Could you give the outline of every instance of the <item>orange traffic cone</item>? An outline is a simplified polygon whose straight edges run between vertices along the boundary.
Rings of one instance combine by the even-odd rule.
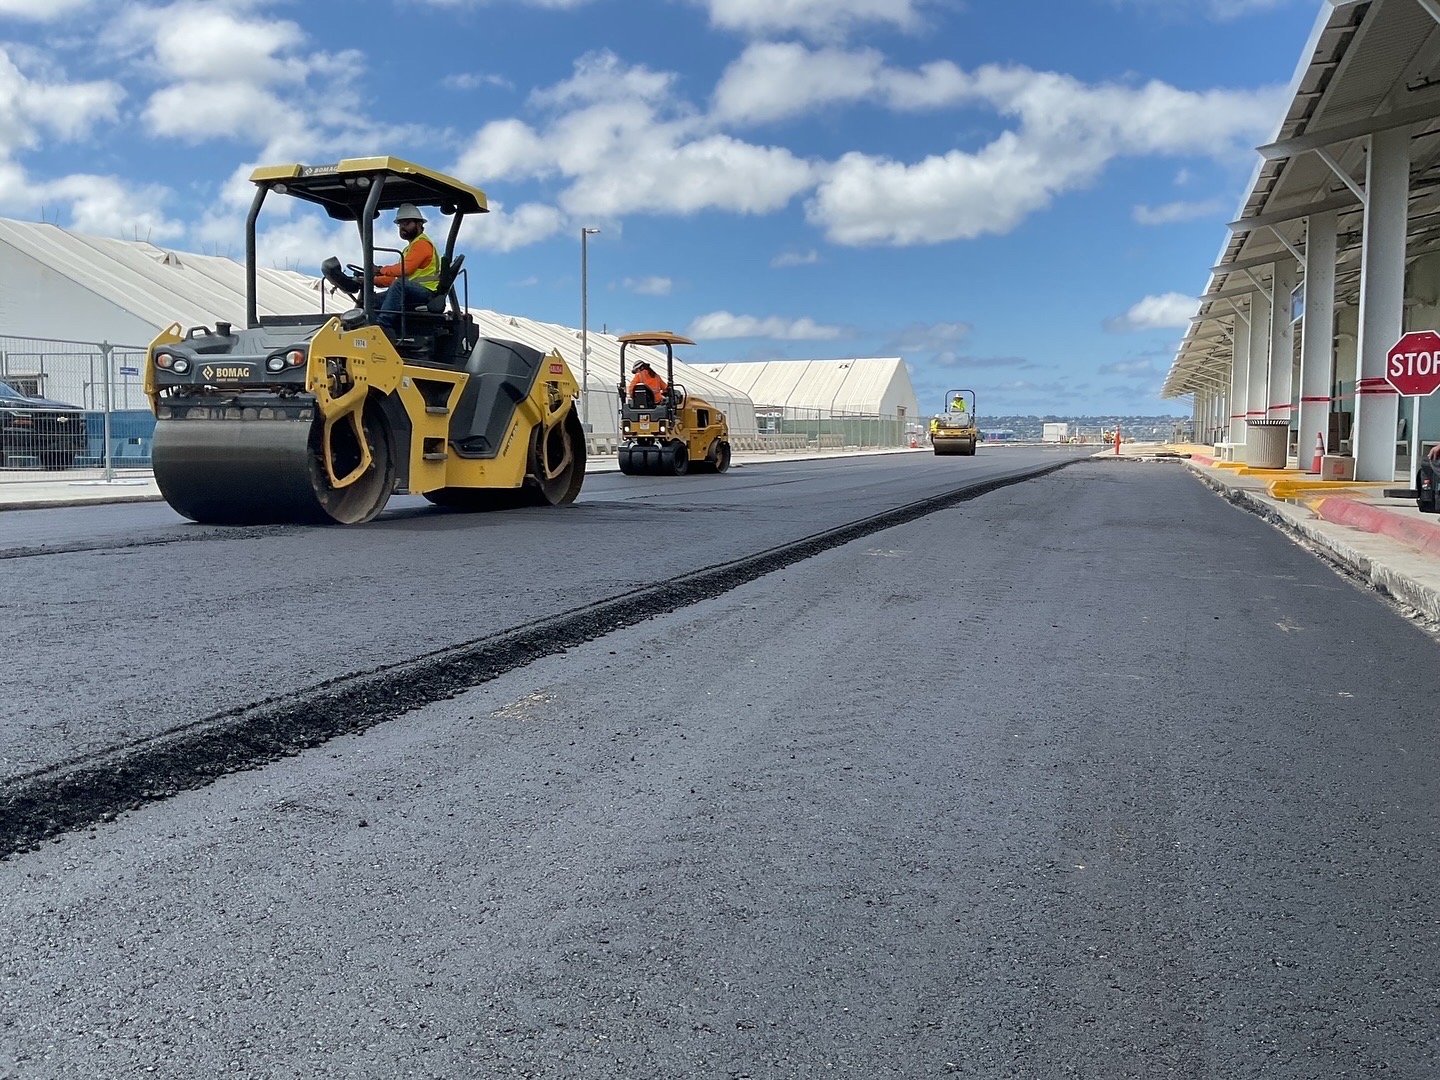
[[[909,448],[918,448],[918,437],[913,433],[911,433],[909,441]]]
[[[1323,434],[1317,432],[1317,440],[1312,461],[1310,472],[1319,475],[1322,471],[1322,459],[1325,451],[1324,449]]]

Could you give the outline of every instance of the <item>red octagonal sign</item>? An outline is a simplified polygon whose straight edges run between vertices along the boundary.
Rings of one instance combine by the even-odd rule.
[[[1386,379],[1402,396],[1427,396],[1440,387],[1440,332],[1426,330],[1407,333],[1387,352]]]

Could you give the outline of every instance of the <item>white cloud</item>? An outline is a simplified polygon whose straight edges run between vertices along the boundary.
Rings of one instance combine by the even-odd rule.
[[[798,43],[761,42],[750,45],[724,72],[713,94],[712,115],[717,121],[733,123],[763,123],[804,115],[818,108],[864,101],[876,102],[901,111],[932,109],[965,102],[974,97],[974,79],[949,61],[932,62],[912,71],[886,67],[882,54],[872,49],[849,50],[834,48],[811,50]]]
[[[441,84],[450,89],[468,91],[488,87],[493,87],[506,90],[514,90],[514,85],[508,78],[495,74],[489,74],[464,72],[445,76]]]
[[[181,0],[164,8],[129,7],[101,34],[101,42],[117,60],[127,60],[164,81],[147,102],[141,115],[150,134],[196,142],[220,139],[248,140],[262,162],[324,159],[378,152],[414,133],[412,129],[374,124],[364,118],[359,90],[367,59],[357,52],[328,53],[311,48],[304,29],[294,22],[256,16],[254,0]]]
[[[661,276],[649,276],[642,278],[625,278],[622,283],[623,288],[640,295],[657,296],[666,296],[670,294],[674,285],[670,278]]]
[[[558,202],[573,218],[605,219],[635,212],[685,215],[715,208],[744,215],[774,212],[814,184],[814,169],[784,148],[759,146],[711,131],[708,122],[672,95],[672,75],[642,68],[624,69],[609,52],[582,57],[571,80],[532,96],[537,103],[571,108],[537,128],[513,118],[485,124],[472,138],[449,171],[486,182],[559,177],[566,186]]]
[[[1238,153],[1272,124],[1280,94],[1279,90],[1186,92],[1155,81],[1138,88],[1115,85],[1089,86],[1067,76],[1015,67],[986,66],[963,85],[962,98],[990,105],[1000,114],[1019,118],[1018,128],[1004,132],[978,151],[955,149],[910,165],[856,152],[844,156],[831,168],[807,206],[807,215],[833,242],[855,245],[908,245],[933,243],[1008,232],[1030,214],[1047,207],[1058,194],[1090,185],[1110,161],[1119,156]]]
[[[554,107],[579,104],[638,101],[660,103],[670,99],[677,76],[669,72],[654,72],[642,65],[626,67],[613,52],[604,50],[585,54],[575,64],[575,73],[570,79],[531,93],[532,104]]]
[[[124,90],[117,84],[107,81],[72,83],[45,81],[28,77],[19,69],[5,50],[0,47],[0,158],[37,144],[43,132],[48,132],[63,140],[77,140],[86,137],[96,124],[117,118],[119,104],[124,98]]]
[[[1173,292],[1160,295],[1147,296],[1131,307],[1124,315],[1106,321],[1106,329],[1115,332],[1154,329],[1171,329],[1187,327],[1198,309],[1199,303],[1195,297]]]
[[[466,246],[473,249],[486,249],[499,252],[509,252],[549,238],[566,229],[565,217],[554,207],[536,203],[524,203],[512,212],[504,210],[503,204],[490,200],[490,213],[467,217],[462,227],[461,236]]]
[[[783,252],[775,256],[769,263],[772,268],[818,264],[820,260],[818,252],[813,249],[803,252]]]
[[[906,31],[917,31],[922,25],[917,3],[912,0],[698,0],[709,12],[712,25],[745,34],[760,36],[793,32],[816,39],[835,40],[861,26],[887,26]]]
[[[770,214],[809,192],[805,216],[833,242],[851,246],[932,244],[1007,232],[1064,193],[1093,184],[1109,163],[1120,156],[1203,156],[1237,160],[1270,130],[1281,90],[1187,92],[1155,81],[1143,85],[1087,84],[1066,75],[993,64],[968,72],[945,60],[913,69],[890,68],[875,50],[811,49],[793,42],[751,44],[717,81],[708,115],[677,96],[678,76],[642,66],[627,67],[607,50],[577,60],[572,77],[530,95],[531,105],[549,115],[533,123],[513,117],[489,122],[472,136],[449,171],[483,184],[533,179],[557,186],[556,205],[573,220],[605,221],[636,213],[687,215],[713,210],[744,214]],[[1013,122],[986,146],[955,148],[909,163],[852,150],[831,164],[801,159],[786,147],[745,141],[722,129],[738,124],[771,122],[861,100],[897,110],[987,109]]]
[[[812,51],[797,43],[765,43],[751,44],[723,73],[713,93],[712,113],[719,122],[764,122],[802,114],[822,105],[861,101],[871,97],[884,66],[882,54],[870,49],[854,52],[835,49]]]
[[[183,83],[161,89],[151,96],[144,109],[144,118],[151,131],[158,136],[199,141],[223,137],[233,137],[259,131],[285,129],[292,131],[303,128],[306,122],[302,113],[288,107],[274,94],[257,85],[239,81],[231,83]]]
[[[1157,206],[1137,205],[1133,211],[1133,220],[1142,225],[1161,225],[1179,223],[1208,217],[1223,212],[1225,203],[1217,198],[1203,201],[1179,201]]]
[[[159,242],[181,236],[185,232],[183,225],[164,216],[158,208],[167,201],[168,191],[157,185],[133,188],[112,177],[77,174],[35,186],[34,197],[46,203],[56,201],[70,203],[71,226],[78,232]]]
[[[762,338],[772,340],[833,340],[848,336],[844,328],[819,324],[810,318],[788,319],[776,316],[762,318],[744,315],[734,315],[727,311],[717,311],[699,317],[692,322],[686,332],[688,336],[703,340],[747,338]]]
[[[721,134],[699,139],[678,138],[666,146],[663,130],[655,130],[661,142],[630,141],[628,153],[601,162],[575,181],[561,202],[572,215],[616,216],[640,210],[685,215],[715,208],[743,214],[766,214],[780,209],[813,184],[812,168],[783,148],[757,146]]]
[[[149,36],[155,70],[178,82],[229,85],[241,80],[263,85],[304,82],[307,66],[300,58],[279,55],[299,48],[305,43],[305,32],[295,23],[283,20],[271,21],[242,17],[218,5],[176,5],[170,8],[132,11],[129,21],[134,30]]]

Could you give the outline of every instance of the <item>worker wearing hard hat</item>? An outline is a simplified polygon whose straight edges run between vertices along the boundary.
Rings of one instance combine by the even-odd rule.
[[[967,405],[965,399],[957,396],[951,403],[951,411],[956,412],[963,413],[967,411]]]
[[[426,220],[413,204],[406,203],[397,208],[394,221],[405,244],[400,262],[376,268],[374,280],[376,287],[386,289],[380,307],[379,324],[391,334],[399,328],[401,307],[413,308],[425,305],[434,297],[440,281],[441,260],[438,248],[424,232]]]
[[[650,364],[642,360],[637,360],[632,366],[632,377],[628,390],[628,395],[633,402],[637,387],[643,386],[649,388],[653,394],[656,404],[661,401],[666,391],[667,387],[665,380],[654,371]]]

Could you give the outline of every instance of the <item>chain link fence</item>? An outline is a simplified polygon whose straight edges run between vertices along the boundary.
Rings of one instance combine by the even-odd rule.
[[[896,448],[909,446],[911,435],[924,430],[915,420],[896,415],[854,413],[794,407],[767,406],[756,403],[757,434],[736,436],[733,440],[736,450],[794,450]]]
[[[110,478],[123,470],[149,470],[154,419],[142,389],[146,346],[17,337],[0,335],[0,482],[25,480]]]

